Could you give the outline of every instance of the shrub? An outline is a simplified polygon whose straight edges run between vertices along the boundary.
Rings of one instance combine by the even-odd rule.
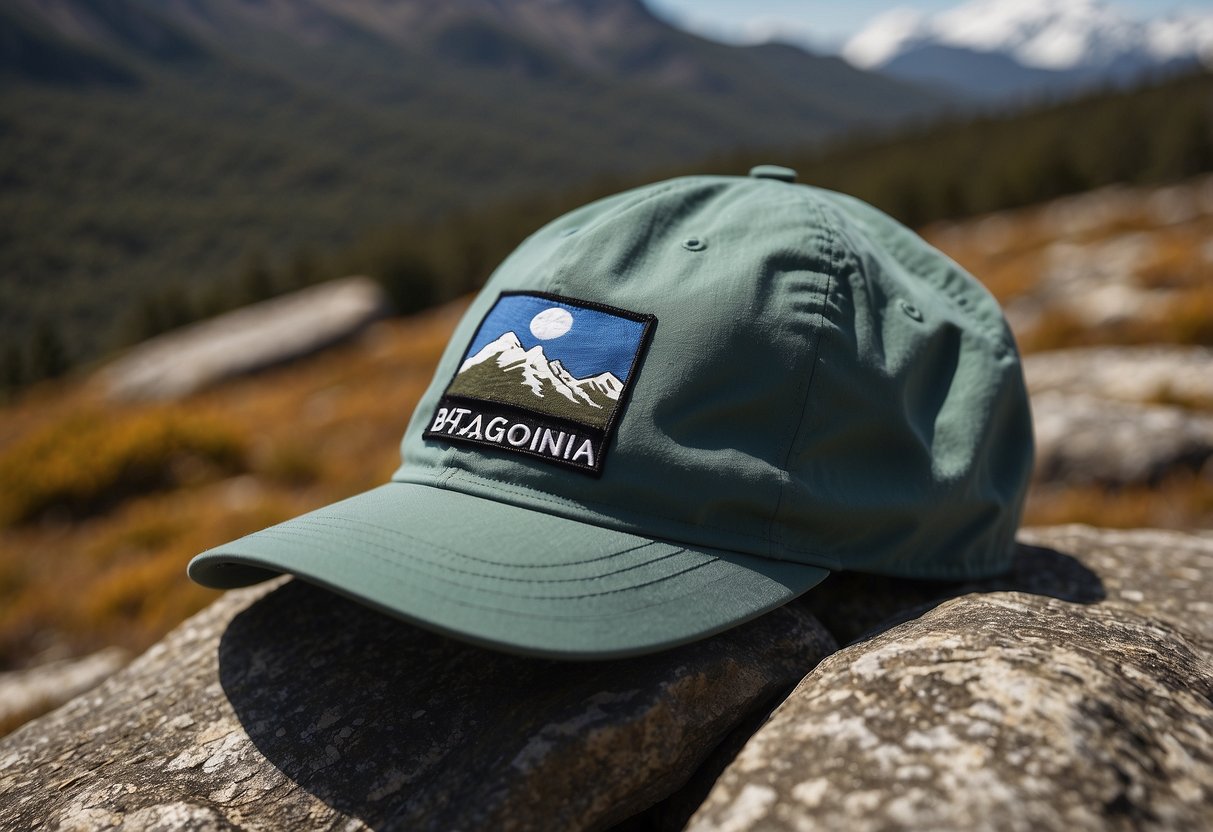
[[[227,424],[215,418],[171,408],[160,408],[135,414],[114,416],[101,411],[76,413],[10,445],[0,462],[0,526],[25,522],[55,509],[73,516],[91,515],[138,493],[211,479],[216,475],[243,470],[246,451],[244,439]]]

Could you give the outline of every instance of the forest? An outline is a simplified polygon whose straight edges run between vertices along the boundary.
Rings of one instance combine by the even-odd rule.
[[[576,187],[547,186],[532,193],[480,200],[405,192],[389,172],[378,178],[346,160],[313,155],[316,145],[284,137],[261,155],[213,167],[202,187],[219,198],[200,202],[183,195],[175,206],[165,190],[149,191],[147,181],[180,182],[186,192],[194,174],[167,150],[191,141],[171,120],[145,127],[162,131],[154,142],[114,133],[81,136],[67,145],[12,128],[0,115],[0,140],[8,160],[0,171],[4,280],[0,282],[0,308],[7,307],[0,339],[0,391],[12,392],[182,324],[343,274],[364,273],[383,283],[401,315],[471,292],[521,239],[554,216],[598,196],[668,176],[695,173],[740,174],[757,163],[774,162],[797,168],[802,182],[854,194],[913,226],[1024,205],[1113,183],[1159,184],[1213,169],[1213,76],[1201,73],[1006,113],[929,121],[885,133],[868,132],[781,149],[741,150],[674,167],[603,176]],[[96,178],[84,146],[124,141],[124,169],[108,176],[121,186],[115,193],[97,193],[94,205],[60,204],[76,178]],[[269,244],[248,251],[217,238],[215,228],[231,227],[233,215]],[[251,200],[241,193],[241,180],[257,170],[273,172],[275,199]],[[46,303],[30,306],[21,295],[41,290],[39,275],[49,270],[69,273]],[[119,277],[101,282],[71,273],[79,262],[99,263]],[[40,188],[15,198],[22,177],[37,168]],[[234,147],[210,150],[229,161],[239,155]],[[81,130],[99,130],[100,120],[80,118]],[[323,181],[323,200],[307,191]],[[127,261],[138,258],[139,267],[125,274]],[[66,104],[56,118],[73,118]],[[332,234],[319,232],[334,217]]]

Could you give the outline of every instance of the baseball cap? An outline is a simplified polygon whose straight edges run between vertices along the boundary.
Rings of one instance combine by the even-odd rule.
[[[686,176],[627,191],[574,210],[531,235],[498,267],[459,323],[402,439],[402,465],[385,485],[202,553],[189,564],[190,577],[207,586],[229,589],[288,572],[415,624],[480,645],[528,655],[575,659],[616,658],[660,650],[723,631],[790,601],[840,569],[925,579],[979,578],[1006,570],[1034,455],[1030,417],[1018,352],[998,304],[973,277],[910,230],[858,199],[798,183],[791,169],[761,165],[748,176]]]

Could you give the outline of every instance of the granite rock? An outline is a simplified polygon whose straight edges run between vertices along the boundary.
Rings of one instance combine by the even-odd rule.
[[[894,582],[886,585],[884,609],[893,618],[820,664],[773,714],[726,769],[690,822],[690,830],[785,829],[1010,829],[1213,829],[1213,626],[1209,612],[1213,589],[1213,536],[1157,532],[1108,532],[1082,527],[1025,531],[1017,573],[994,582],[940,586],[922,614],[896,608]],[[1051,576],[1025,587],[1044,594],[998,589],[1025,580],[1024,565],[1049,553],[1072,560],[1099,580],[1099,593],[1071,566],[1060,582],[1073,601],[1049,595],[1058,584]],[[918,583],[903,607],[921,611],[927,587]]]
[[[1124,605],[1144,616],[1162,620],[1213,642],[1213,532],[1184,532],[1148,529],[1127,530],[1105,529],[1076,525],[1021,529],[1008,573],[980,580],[950,582],[901,579],[855,573],[837,573],[795,603],[808,609],[844,645],[923,613],[946,600],[971,593],[1020,592],[1084,604]]]
[[[1213,349],[1205,347],[1151,345],[1147,346],[1111,346],[1057,350],[1024,356],[1024,371],[1029,390],[1034,395],[1051,391],[1143,404],[1176,404],[1196,408],[1213,409]]]
[[[47,712],[94,687],[119,670],[130,660],[130,655],[121,648],[111,647],[83,657],[58,660],[19,670],[0,673],[0,736],[33,718]]]
[[[837,644],[807,612],[790,606],[714,638],[658,655],[600,663],[567,663],[514,657],[468,646],[413,627],[297,580],[232,593],[184,624],[103,686],[0,740],[0,800],[13,827],[160,829],[174,828],[357,829],[600,829],[643,810],[677,789],[724,738],[751,714],[771,707]]]
[[[1113,486],[1152,484],[1180,471],[1200,471],[1213,456],[1213,415],[1174,406],[1129,403],[1086,395],[1045,391],[1034,395],[1031,400],[1036,438],[1036,464],[1034,474],[1037,482]]]
[[[729,633],[667,653],[633,660],[578,664],[516,658],[442,639],[295,580],[230,593],[103,685],[0,741],[0,827],[163,829],[317,828],[436,829],[678,829],[691,816],[690,829],[1198,829],[1213,823],[1213,534],[1068,527],[1023,530],[1010,573],[981,581],[934,582],[835,574],[804,598]]]
[[[352,337],[389,312],[388,298],[378,284],[365,277],[347,277],[252,305],[160,335],[136,346],[101,371],[100,380],[107,396],[116,400],[165,400],[179,398],[222,381],[292,361]]]
[[[1012,557],[1011,568],[1007,573],[982,580],[954,581],[915,580],[851,572],[837,573],[795,602],[813,614],[842,645],[850,644],[875,632],[921,615],[948,599],[972,593],[1016,591],[1086,604],[1101,601],[1107,596],[1102,577],[1087,566],[1090,550],[1084,546],[1073,545],[1074,537],[1067,538],[1067,547],[1061,550],[1050,546],[1051,536],[1061,529],[1080,536],[1085,531],[1092,535],[1091,547],[1104,543],[1109,532],[1081,526],[1022,532]]]

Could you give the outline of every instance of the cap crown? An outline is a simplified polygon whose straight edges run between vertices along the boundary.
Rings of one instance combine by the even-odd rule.
[[[969,274],[911,232],[874,208],[844,195],[770,178],[688,176],[626,192],[572,211],[533,234],[496,270],[459,325],[405,434],[397,481],[429,484],[646,536],[820,566],[916,577],[964,577],[1005,569],[1032,464],[1031,424],[1019,357],[998,304]],[[621,398],[597,477],[531,456],[423,436],[486,318],[504,292],[540,293],[656,317]]]

